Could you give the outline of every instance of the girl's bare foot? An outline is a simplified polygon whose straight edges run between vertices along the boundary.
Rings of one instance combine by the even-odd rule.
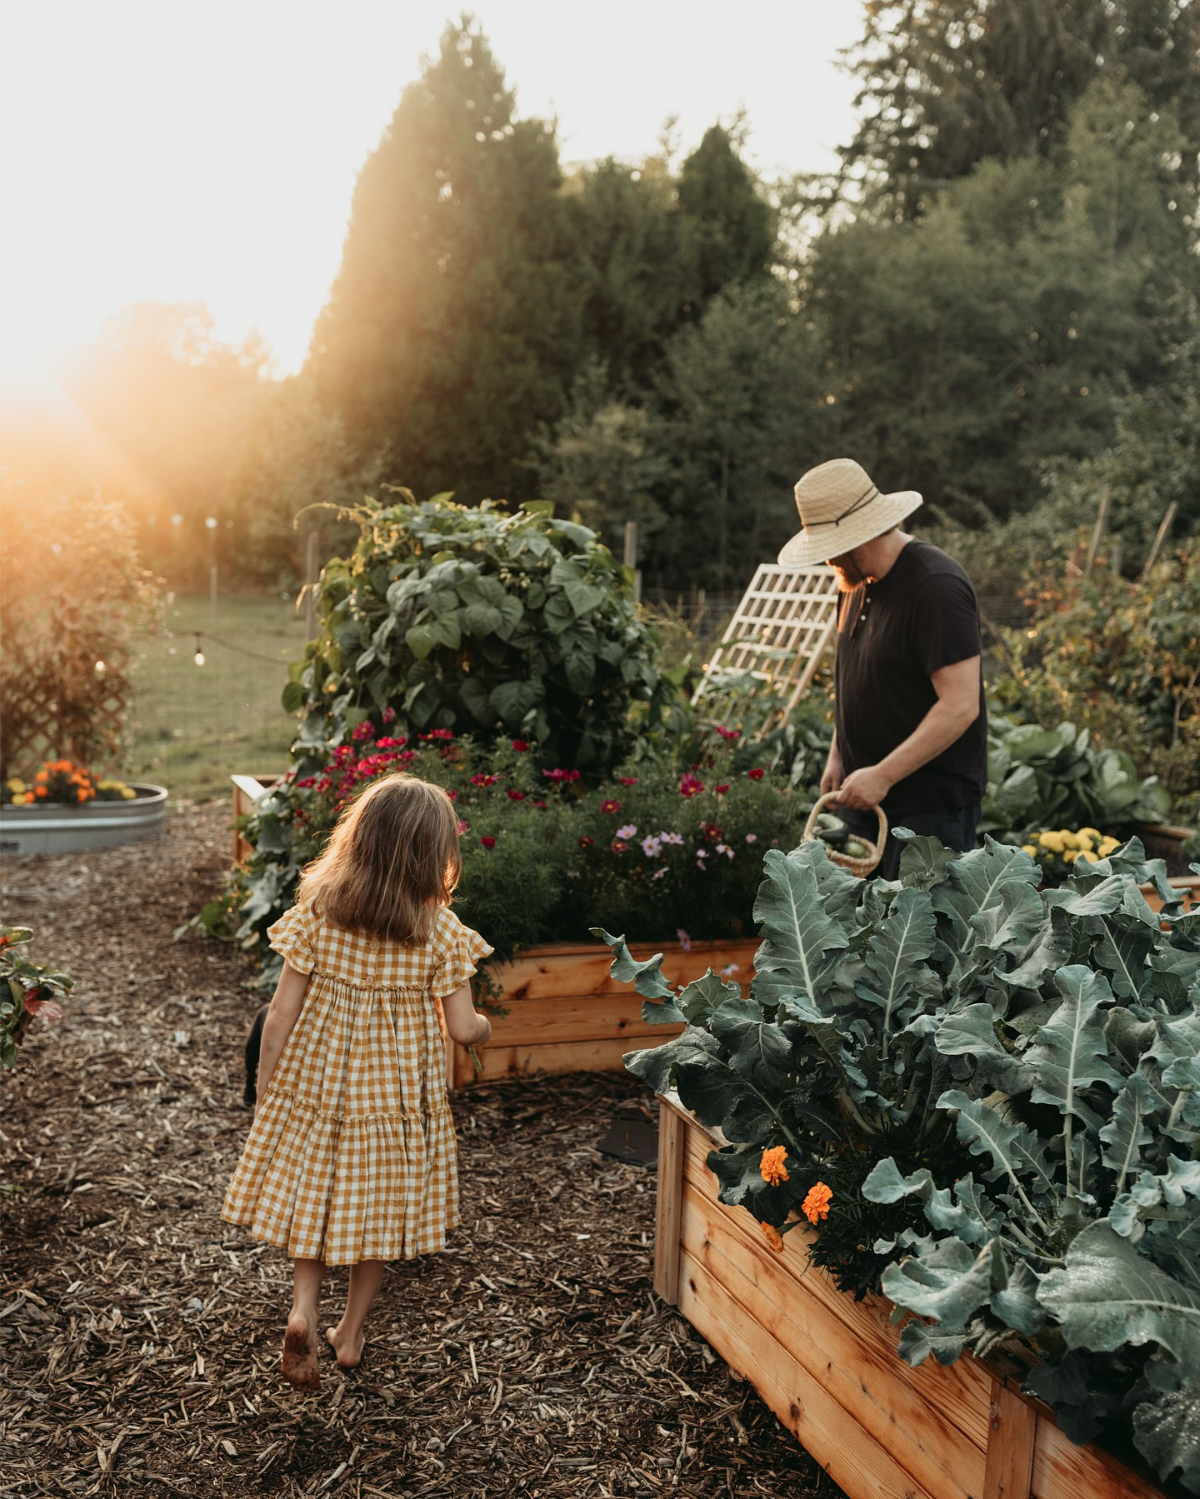
[[[314,1390],[318,1387],[320,1378],[315,1339],[309,1322],[302,1312],[293,1312],[289,1318],[284,1338],[281,1371],[283,1379],[299,1390]]]
[[[339,1335],[338,1328],[328,1327],[325,1334],[327,1340],[334,1351],[339,1367],[346,1369],[357,1368],[361,1362],[365,1341],[364,1335],[360,1332],[354,1340]]]

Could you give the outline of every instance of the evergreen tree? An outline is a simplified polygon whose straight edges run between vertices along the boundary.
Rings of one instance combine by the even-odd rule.
[[[530,431],[560,415],[578,355],[577,305],[554,133],[542,121],[515,119],[513,96],[481,32],[466,20],[445,30],[438,56],[405,92],[390,125],[359,177],[339,274],[314,333],[308,366],[321,400],[343,417],[349,440],[362,449],[387,444],[393,476],[419,493],[450,489],[462,500],[527,497],[530,473],[518,463]]]
[[[1200,140],[1200,73],[1194,64],[1200,45],[1200,5],[1194,0],[878,0],[866,8],[865,34],[850,54],[850,65],[863,83],[857,101],[864,114],[853,142],[842,151],[844,181],[858,181],[881,210],[907,220],[926,209],[934,193],[988,157],[1017,158],[1048,154],[1059,143],[1071,107],[1100,72],[1137,83],[1157,111],[1173,105],[1183,130],[1193,183]]]
[[[733,283],[748,283],[768,272],[775,241],[774,213],[759,191],[754,176],[737,154],[731,133],[719,125],[708,128],[698,148],[683,162],[678,187],[678,205],[687,227],[696,284],[697,316],[714,296]]]

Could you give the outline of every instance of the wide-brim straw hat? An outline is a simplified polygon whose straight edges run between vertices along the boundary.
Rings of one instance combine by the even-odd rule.
[[[809,470],[795,485],[795,499],[803,529],[788,541],[779,553],[778,561],[781,566],[798,568],[825,562],[872,540],[891,529],[923,503],[921,494],[912,490],[883,494],[857,462],[839,457]]]

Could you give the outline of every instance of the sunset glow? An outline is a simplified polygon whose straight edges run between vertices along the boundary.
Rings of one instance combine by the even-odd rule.
[[[256,328],[274,351],[276,373],[295,371],[337,268],[355,177],[453,9],[429,0],[398,6],[367,0],[346,6],[219,1],[202,9],[122,0],[102,8],[76,3],[48,9],[4,0],[0,67],[3,209],[0,376],[8,389],[46,376],[67,350],[89,340],[121,306],[141,301],[203,302],[214,312],[217,336],[238,341]],[[478,10],[524,112],[558,116],[564,161],[652,152],[665,117],[676,114],[681,144],[692,147],[713,120],[748,110],[751,154],[768,170],[822,169],[851,126],[852,82],[834,68],[834,54],[858,32],[858,0],[829,5],[765,3],[737,16],[719,4],[608,5],[601,33],[589,8],[504,0]]]

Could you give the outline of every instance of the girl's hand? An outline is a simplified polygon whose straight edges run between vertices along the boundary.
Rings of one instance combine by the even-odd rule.
[[[467,984],[442,999],[447,1032],[452,1040],[463,1046],[478,1046],[486,1043],[491,1034],[491,1023],[487,1016],[475,1011],[472,994]]]

